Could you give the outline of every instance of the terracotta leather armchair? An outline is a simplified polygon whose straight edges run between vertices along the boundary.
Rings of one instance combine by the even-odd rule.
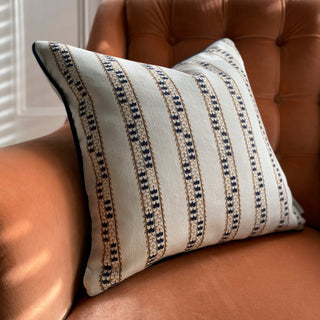
[[[0,319],[267,319],[320,319],[320,131],[319,104],[320,80],[320,2],[315,0],[107,0],[101,5],[96,17],[88,45],[88,49],[107,54],[165,66],[170,66],[198,52],[219,38],[227,37],[233,40],[244,58],[250,81],[272,145],[287,176],[293,195],[304,208],[307,225],[302,232],[288,232],[208,247],[165,261],[126,280],[116,287],[94,298],[88,298],[82,286],[82,278],[90,243],[90,222],[69,124],[49,136],[0,150]]]

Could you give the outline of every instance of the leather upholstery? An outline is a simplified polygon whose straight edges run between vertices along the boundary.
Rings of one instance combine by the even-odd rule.
[[[236,319],[242,320],[253,319],[265,320],[276,319],[286,320],[299,319],[314,320],[318,319],[320,310],[320,277],[319,273],[320,257],[320,233],[308,227],[301,233],[285,233],[208,247],[170,260],[150,268],[126,280],[121,284],[102,294],[93,298],[84,298],[75,308],[68,319],[73,320],[95,320],[104,319],[117,320],[121,319],[132,320],[153,320]]]
[[[27,320],[32,319],[62,319],[71,306],[77,294],[82,280],[85,264],[88,229],[90,225],[86,210],[86,205],[70,129],[65,126],[53,135],[0,150],[0,319],[6,320],[13,319]]]
[[[245,61],[249,77],[271,142],[287,175],[293,194],[306,211],[305,216],[309,225],[320,229],[320,140],[319,94],[320,84],[320,2],[316,0],[107,0],[101,5],[94,24],[88,45],[89,49],[112,55],[169,66],[199,51],[220,37],[229,37],[236,43]],[[85,297],[71,314],[70,319],[109,319],[115,318],[148,319],[195,319],[199,310],[200,319],[271,319],[317,319],[320,312],[319,307],[320,278],[319,269],[319,232],[307,227],[304,232],[280,234],[203,249],[160,264],[145,271],[106,293],[89,300]],[[46,137],[0,150],[0,319],[60,319],[66,315],[76,300],[83,270],[89,241],[86,233],[89,223],[76,156],[69,127],[67,123],[63,129]]]

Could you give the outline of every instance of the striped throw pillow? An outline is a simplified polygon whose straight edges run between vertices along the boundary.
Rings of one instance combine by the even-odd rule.
[[[52,42],[36,42],[33,48],[36,58],[63,99],[74,134],[75,143],[80,151],[79,158],[84,177],[92,224],[92,246],[83,282],[89,295],[93,296],[106,290],[132,275],[169,256],[236,239],[241,239],[289,229],[302,229],[304,222],[299,207],[294,202],[284,174],[269,143],[240,55],[232,41],[223,39],[214,43],[202,52],[180,63],[172,69],[120,59]]]

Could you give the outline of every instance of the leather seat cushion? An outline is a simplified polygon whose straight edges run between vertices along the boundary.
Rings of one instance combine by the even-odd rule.
[[[72,312],[69,319],[204,319],[306,319],[316,319],[320,313],[320,233],[314,229],[307,227],[301,232],[290,232],[269,235],[254,239],[236,241],[206,248],[182,255],[160,263],[126,280],[115,288],[93,298],[84,297]]]

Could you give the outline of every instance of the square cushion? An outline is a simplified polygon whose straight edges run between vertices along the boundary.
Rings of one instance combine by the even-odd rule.
[[[283,173],[270,145],[252,93],[240,54],[231,40],[223,39],[214,43],[202,52],[180,63],[172,69],[130,61],[100,54],[52,42],[36,42],[33,47],[36,58],[65,103],[82,167],[92,223],[92,236],[91,251],[84,279],[84,284],[89,295],[95,295],[117,284],[128,277],[171,255],[222,242],[256,236],[277,231],[302,228],[304,223],[299,206],[295,204]]]

